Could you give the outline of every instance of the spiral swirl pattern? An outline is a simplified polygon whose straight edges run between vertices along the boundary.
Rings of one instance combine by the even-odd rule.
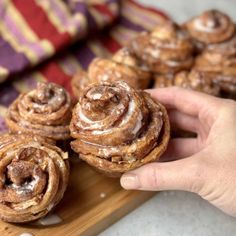
[[[27,135],[12,135],[6,134],[0,136],[0,218],[5,221],[21,223],[35,220],[44,216],[56,206],[63,196],[67,186],[69,172],[67,159],[68,155],[55,146],[45,143],[42,139]]]
[[[124,47],[115,53],[111,59],[99,58],[94,59],[89,66],[87,74],[85,71],[79,71],[74,77],[72,81],[72,87],[74,95],[79,98],[83,89],[89,84],[109,81],[111,82],[123,80],[124,81],[134,88],[139,89],[147,89],[150,82],[151,77],[151,73],[147,71],[147,68],[144,68],[141,63],[135,55],[131,53],[129,49]]]
[[[108,172],[116,175],[139,166],[145,163],[156,160],[165,151],[169,138],[169,124],[167,114],[165,108],[160,104],[153,101],[147,93],[143,92],[138,92],[130,87],[128,84],[122,81],[118,81],[111,83],[104,82],[99,84],[94,84],[85,89],[78,103],[73,111],[72,119],[70,127],[72,137],[77,138],[71,144],[73,150],[80,154],[80,157],[91,165],[104,172]]]
[[[47,137],[56,140],[65,139],[69,139],[69,124],[71,117],[71,110],[72,106],[70,96],[63,88],[58,85],[51,83],[41,82],[43,83],[38,83],[37,88],[25,94],[21,94],[11,105],[9,108],[8,113],[6,118],[6,122],[10,130],[14,133],[26,133],[35,134]]]
[[[151,32],[144,32],[137,37],[133,40],[131,42],[129,46],[134,53],[151,72],[159,73],[176,72],[182,69],[186,69],[190,68],[193,63],[193,46],[192,42],[187,33],[178,26],[172,22],[168,22],[158,26]]]
[[[209,10],[211,11],[206,11],[184,24],[184,26],[192,37],[198,42],[200,43],[196,46],[199,46],[201,50],[203,46],[206,45],[220,43],[230,39],[234,34],[235,36],[235,25],[228,15],[225,14],[217,10]],[[202,43],[203,45],[200,44]]]
[[[196,58],[195,67],[198,70],[206,73],[210,73],[214,75],[215,79],[220,86],[221,90],[227,93],[232,94],[236,94],[236,41],[234,37],[229,43],[225,43],[213,46],[206,49]]]

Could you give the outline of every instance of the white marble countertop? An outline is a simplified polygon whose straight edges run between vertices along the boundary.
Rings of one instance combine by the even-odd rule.
[[[190,236],[231,236],[236,235],[236,218],[229,217],[215,208],[195,194],[178,191],[171,191],[167,192],[161,192],[129,214],[100,234],[100,236],[142,236]],[[139,1],[149,5],[158,7],[168,13],[174,19],[178,22],[181,23],[190,17],[200,13],[204,10],[212,8],[219,9],[228,13],[232,18],[236,20],[236,0],[161,0],[141,0]]]

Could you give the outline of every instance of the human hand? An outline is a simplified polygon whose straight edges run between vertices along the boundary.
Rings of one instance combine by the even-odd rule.
[[[124,174],[121,178],[121,185],[126,189],[153,190],[183,190],[197,193],[202,197],[226,213],[236,217],[236,102],[230,100],[217,98],[201,93],[174,87],[149,90],[153,98],[158,100],[168,108],[171,125],[181,129],[197,133],[197,138],[176,138],[171,140],[167,150],[163,157],[166,160],[174,160],[174,161],[150,163],[137,169]]]

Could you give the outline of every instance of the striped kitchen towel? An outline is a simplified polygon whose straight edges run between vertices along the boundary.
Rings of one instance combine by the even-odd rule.
[[[142,6],[133,0],[0,0],[0,131],[5,130],[4,116],[8,105],[22,92],[26,92],[35,87],[37,81],[46,80],[60,84],[70,91],[70,81],[75,72],[81,68],[86,68],[92,59],[96,56],[108,57],[117,50],[140,31],[152,29],[156,25],[167,20],[167,16],[158,10]]]

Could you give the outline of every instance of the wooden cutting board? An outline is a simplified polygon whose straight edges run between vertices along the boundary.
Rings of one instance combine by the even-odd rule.
[[[123,216],[137,207],[154,195],[154,192],[129,191],[123,190],[120,186],[119,179],[108,178],[96,172],[83,162],[74,161],[71,166],[71,174],[68,189],[63,199],[53,213],[62,219],[61,223],[52,226],[32,225],[33,224],[23,225],[9,224],[0,221],[0,235],[3,236],[19,236],[23,233],[30,233],[35,236],[77,236],[79,235],[88,236],[96,235],[105,229]]]

